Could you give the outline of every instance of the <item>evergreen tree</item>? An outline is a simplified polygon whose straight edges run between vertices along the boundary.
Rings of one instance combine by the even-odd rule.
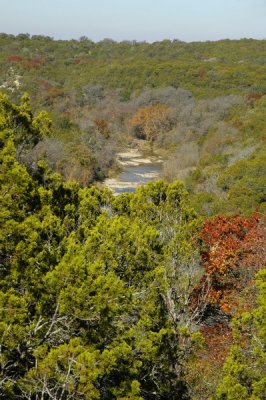
[[[217,400],[264,400],[266,395],[266,381],[265,374],[266,356],[265,352],[266,340],[266,323],[265,319],[266,309],[266,270],[262,268],[257,275],[256,284],[258,290],[257,303],[256,308],[243,314],[239,319],[235,319],[233,323],[235,342],[231,349],[230,353],[224,365],[224,376],[217,392]]]

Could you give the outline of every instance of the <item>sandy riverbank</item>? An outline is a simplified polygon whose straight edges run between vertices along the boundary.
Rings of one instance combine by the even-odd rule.
[[[117,161],[123,169],[116,177],[108,178],[104,181],[104,185],[111,189],[116,195],[122,192],[133,191],[140,185],[159,178],[161,172],[163,160],[162,156],[146,149],[143,149],[137,148],[128,148],[122,151],[117,154]]]

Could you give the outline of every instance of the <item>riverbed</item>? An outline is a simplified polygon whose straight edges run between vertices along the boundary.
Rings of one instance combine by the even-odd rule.
[[[112,178],[109,178],[104,181],[104,185],[111,189],[115,195],[126,192],[134,192],[138,186],[154,180],[159,179],[162,171],[163,161],[162,157],[152,151],[143,151],[138,148],[129,148],[117,154],[117,160],[123,170],[116,176]]]

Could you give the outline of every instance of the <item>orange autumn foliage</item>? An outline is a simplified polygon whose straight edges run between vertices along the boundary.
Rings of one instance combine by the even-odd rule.
[[[106,120],[97,118],[99,119],[97,119],[94,120],[94,124],[97,131],[106,139],[108,139],[109,138],[111,133]]]
[[[151,141],[155,140],[156,136],[161,133],[165,130],[168,130],[171,125],[171,120],[170,116],[171,108],[163,104],[153,104],[147,106],[141,107],[133,116],[130,122],[131,127],[133,127],[137,132],[139,136]]]
[[[248,218],[237,216],[232,217],[226,216],[219,216],[206,221],[200,233],[202,265],[204,269],[204,274],[199,285],[195,289],[191,301],[191,307],[195,308],[201,299],[205,300],[205,309],[200,321],[201,325],[200,331],[204,339],[204,344],[202,349],[198,351],[192,366],[188,371],[187,378],[198,399],[206,398],[213,398],[213,388],[218,384],[223,365],[233,341],[233,337],[230,322],[232,316],[237,316],[252,309],[256,298],[254,280],[256,272],[265,265],[266,253],[266,218],[261,214],[255,214]]]
[[[202,262],[205,272],[200,287],[208,279],[210,282],[207,298],[210,303],[218,306],[223,312],[231,314],[238,307],[240,303],[238,295],[242,289],[252,287],[253,278],[258,269],[264,266],[266,237],[265,232],[265,217],[255,214],[250,217],[246,217],[236,216],[232,217],[226,216],[218,216],[213,219],[206,221],[200,233],[200,238],[202,242]],[[241,307],[246,308],[243,303]]]

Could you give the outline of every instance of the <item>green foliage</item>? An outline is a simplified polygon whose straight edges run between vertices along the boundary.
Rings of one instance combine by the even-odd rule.
[[[222,400],[232,400],[237,398],[244,400],[263,400],[266,394],[265,367],[266,357],[265,353],[266,335],[266,325],[265,321],[266,303],[266,270],[262,269],[257,275],[256,283],[258,291],[257,304],[256,309],[244,313],[240,318],[233,321],[233,325],[235,338],[235,344],[232,348],[228,357],[224,365],[224,377],[217,391],[217,399]]]
[[[266,194],[265,187],[266,165],[266,155],[264,152],[260,152],[247,160],[240,160],[235,163],[224,172],[220,176],[217,183],[227,194],[227,200],[222,205],[223,209],[229,208],[249,213],[253,210],[259,209],[263,210],[265,207]]]
[[[55,41],[50,38],[33,36],[25,36],[17,38],[10,35],[1,35],[0,40],[1,51],[0,66],[1,77],[7,87],[16,88],[11,78],[12,73],[6,66],[12,66],[14,72],[19,74],[23,82],[32,92],[37,93],[40,88],[46,101],[52,97],[56,98],[65,97],[72,88],[81,88],[89,82],[111,88],[123,88],[124,96],[129,92],[146,87],[181,86],[192,90],[195,94],[205,97],[225,93],[254,92],[265,93],[265,83],[263,79],[265,72],[265,40],[243,39],[239,41],[231,40],[223,40],[216,42],[201,42],[187,43],[180,41],[164,41],[151,43],[126,41],[118,43],[105,40],[97,43],[87,40]],[[123,65],[120,64],[123,56]]]
[[[29,97],[26,93],[22,98],[22,103],[18,107],[10,102],[5,95],[0,95],[0,102],[1,124],[2,129],[12,130],[13,138],[19,157],[25,156],[29,150],[33,148],[43,137],[49,133],[51,122],[46,112],[42,112],[34,118],[31,112],[29,102]]]
[[[85,38],[80,40],[58,41],[45,36],[22,34],[16,36],[1,34],[0,39],[0,72],[1,90],[15,100],[27,89],[35,112],[46,107],[52,113],[53,129],[50,133],[48,115],[40,114],[32,124],[27,97],[23,102],[23,106],[13,106],[13,123],[17,124],[14,140],[21,144],[16,148],[22,162],[33,163],[44,158],[51,168],[62,175],[65,181],[74,179],[84,186],[105,178],[116,165],[116,153],[119,146],[129,142],[132,129],[137,135],[154,141],[155,145],[168,150],[173,164],[169,166],[167,177],[170,181],[178,178],[187,179],[187,185],[193,193],[198,210],[204,214],[210,215],[219,212],[249,212],[261,207],[261,196],[254,196],[250,190],[245,195],[243,186],[237,187],[227,197],[216,179],[229,167],[239,160],[245,160],[255,156],[264,144],[265,124],[265,40],[246,39],[188,43],[168,40],[151,43],[128,41],[117,43],[111,39],[95,43]],[[202,179],[195,179],[195,170],[200,172]],[[205,192],[212,196],[203,201]],[[217,199],[227,199],[224,206]],[[51,136],[47,140],[48,130]]]
[[[166,41],[155,43],[116,43],[106,40],[96,44],[84,38],[79,41],[54,41],[49,38],[20,35],[16,38],[0,34],[0,44],[7,43],[0,57],[0,75],[7,84],[4,91],[12,89],[17,97],[20,87],[13,88],[17,73],[30,93],[37,110],[43,103],[54,109],[55,129],[46,113],[41,112],[35,117],[30,108],[28,95],[23,97],[20,105],[15,105],[2,94],[0,98],[0,341],[0,397],[7,399],[95,399],[144,400],[189,399],[191,390],[186,380],[187,370],[193,363],[195,352],[202,347],[203,340],[199,328],[206,309],[206,293],[202,290],[195,302],[195,290],[202,281],[202,268],[199,253],[198,232],[203,222],[193,208],[204,214],[211,215],[218,211],[248,213],[255,209],[262,210],[265,199],[263,184],[265,156],[259,149],[265,128],[265,92],[263,52],[266,41],[223,41],[215,43],[187,43]],[[136,111],[147,105],[159,104],[157,96],[162,98],[171,119],[165,137],[154,132],[155,142],[181,149],[192,149],[185,146],[191,138],[196,159],[188,167],[187,185],[190,196],[181,180],[169,184],[161,180],[115,198],[110,191],[86,186],[94,180],[102,178],[113,163],[116,141],[122,143],[124,136],[119,136]],[[257,308],[235,321],[235,344],[225,365],[225,375],[217,394],[219,399],[263,399],[264,382],[263,377],[265,357],[261,344],[265,341],[263,275],[258,276],[259,295]],[[227,97],[210,100],[194,100],[190,91],[173,89],[181,85],[191,90],[198,97],[211,97],[222,93],[246,95],[243,99]],[[145,87],[157,87],[174,86],[161,91],[140,92]],[[37,161],[50,152],[48,161],[56,173],[43,161]],[[105,108],[109,101],[116,105],[111,111]],[[80,129],[76,123],[81,118],[85,128]],[[7,74],[6,62],[12,66]],[[78,179],[82,186],[71,179]]]
[[[52,173],[44,162],[29,170],[17,161],[13,137],[15,128],[8,128],[3,124],[1,131],[2,144],[0,157],[1,205],[1,236],[0,327],[1,349],[0,395],[9,400],[17,398],[108,399],[187,399],[188,388],[183,376],[185,365],[201,341],[201,335],[193,330],[198,317],[191,312],[188,300],[201,275],[198,252],[194,238],[201,221],[190,207],[184,185],[179,182],[169,185],[162,181],[142,187],[134,194],[114,198],[109,191],[100,191],[95,188],[82,188],[75,182],[63,183],[60,175]],[[4,110],[4,121],[13,115],[13,105],[9,112]],[[30,133],[35,120],[32,117],[28,120]]]
[[[265,96],[258,96],[254,95],[255,100],[251,104],[247,97],[244,104],[231,107],[226,118],[228,126],[217,127],[217,131],[210,130],[207,135],[202,137],[200,143],[202,155],[197,166],[185,179],[186,185],[193,197],[193,205],[200,214],[207,215],[214,215],[219,213],[242,214],[248,215],[255,211],[264,212],[265,208],[265,163],[264,140],[266,127],[265,114]]]

